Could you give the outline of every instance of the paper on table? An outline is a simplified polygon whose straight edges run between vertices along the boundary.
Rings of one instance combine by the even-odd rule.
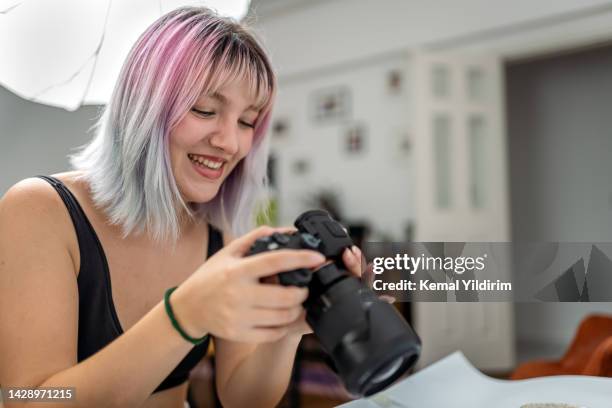
[[[556,376],[514,381],[494,379],[483,374],[470,363],[461,352],[456,352],[403,380],[384,391],[366,399],[361,399],[341,405],[342,408],[436,408],[445,407],[462,408],[518,408],[527,403],[563,403],[589,408],[610,408],[612,404],[612,378],[585,376]]]

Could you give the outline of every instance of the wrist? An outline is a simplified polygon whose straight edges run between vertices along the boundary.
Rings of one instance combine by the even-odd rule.
[[[176,330],[188,341],[193,342],[197,339],[201,339],[208,334],[207,330],[200,326],[195,311],[196,308],[192,306],[191,297],[185,288],[179,287],[174,290],[169,290],[167,302],[166,310],[169,315],[170,320],[174,320],[173,324]],[[172,309],[169,312],[168,308]]]

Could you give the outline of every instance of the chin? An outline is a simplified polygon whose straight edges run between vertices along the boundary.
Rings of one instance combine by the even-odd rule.
[[[223,172],[217,180],[207,180],[193,170],[191,163],[187,163],[187,165],[183,172],[176,180],[179,190],[184,201],[188,203],[199,204],[210,202],[217,196],[222,185],[235,167],[234,163],[229,164],[229,168],[225,168]]]
[[[194,190],[189,189],[185,195],[185,201],[191,203],[200,204],[208,202],[215,198],[219,191],[218,186],[208,186],[208,188],[204,188],[197,191],[192,191]]]

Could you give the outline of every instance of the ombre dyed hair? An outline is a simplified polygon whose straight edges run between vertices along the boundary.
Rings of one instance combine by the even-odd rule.
[[[125,237],[133,232],[147,231],[157,240],[172,239],[175,243],[180,231],[181,217],[185,214],[193,219],[202,218],[218,227],[240,235],[253,226],[255,209],[265,196],[268,153],[266,133],[276,90],[275,76],[265,52],[250,31],[235,20],[219,16],[205,7],[183,7],[168,13],[152,24],[140,37],[131,50],[123,66],[109,103],[94,126],[95,135],[91,142],[70,157],[71,163],[89,183],[95,204],[105,209],[112,223],[122,225]],[[238,80],[246,80],[260,113],[255,124],[252,148],[244,159],[240,161],[223,183],[218,193],[211,201],[193,206],[183,201],[172,172],[169,153],[169,133],[193,106],[202,92],[212,94],[225,85]]]

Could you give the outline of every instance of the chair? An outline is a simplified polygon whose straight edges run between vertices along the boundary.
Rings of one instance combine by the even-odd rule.
[[[590,315],[582,321],[569,348],[561,359],[557,361],[547,360],[536,360],[520,364],[511,375],[510,379],[515,380],[554,375],[586,375],[608,377],[612,377],[612,316],[604,315]]]

